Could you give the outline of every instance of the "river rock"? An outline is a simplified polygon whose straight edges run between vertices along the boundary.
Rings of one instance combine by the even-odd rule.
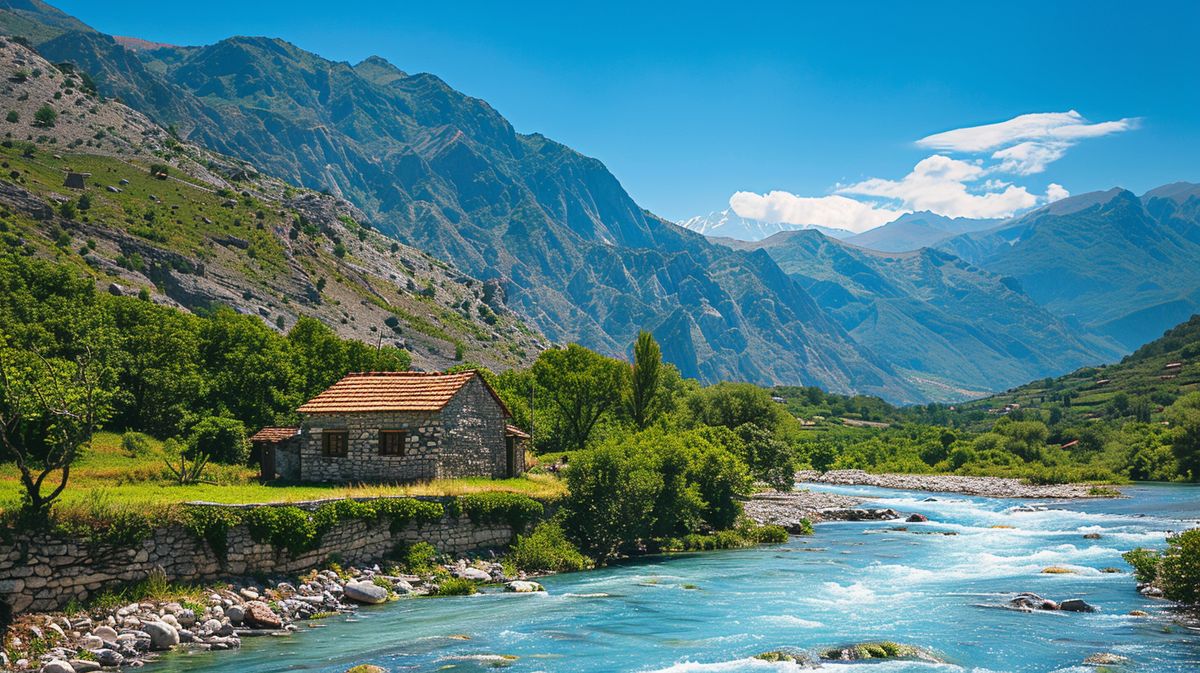
[[[104,643],[103,639],[93,634],[89,634],[81,638],[78,645],[83,649],[95,649],[103,647]]]
[[[229,621],[236,626],[241,624],[245,616],[246,612],[242,606],[234,605],[224,610],[224,612]]]
[[[505,586],[505,590],[511,592],[521,593],[540,592],[545,591],[543,586],[536,582],[516,580],[508,582]]]
[[[456,573],[460,578],[476,581],[486,582],[491,581],[492,577],[487,571],[472,567],[467,567]]]
[[[245,604],[245,612],[243,620],[249,626],[262,629],[277,629],[282,627],[282,622],[278,616],[273,612],[269,606],[260,601],[253,601]]]
[[[775,663],[786,663],[803,668],[814,668],[818,667],[812,660],[811,656],[802,650],[794,649],[781,649],[761,653],[754,656],[755,659]]]
[[[168,624],[161,622],[157,622],[151,621],[142,625],[142,631],[149,636],[149,645],[150,649],[158,651],[168,650],[179,644],[179,637],[177,631]]]
[[[942,659],[928,651],[918,647],[889,641],[875,641],[826,649],[819,654],[822,660],[841,661],[890,660],[914,660],[935,663],[943,663]]]
[[[100,670],[101,668],[100,664],[94,661],[78,659],[73,659],[69,662],[75,672],[76,673],[93,673]]]
[[[1069,599],[1062,601],[1059,605],[1059,609],[1064,611],[1073,612],[1081,612],[1090,613],[1098,611],[1095,607],[1087,603],[1081,599]]]
[[[42,673],[75,673],[74,669],[67,661],[59,660],[51,660],[40,669]]]
[[[928,522],[928,517],[922,514],[914,513],[908,517],[905,521],[909,523],[919,523]]]
[[[1018,609],[1027,610],[1055,610],[1059,609],[1059,605],[1054,601],[1042,597],[1034,593],[1026,592],[1015,595],[1017,596],[1010,600],[1009,605]]]
[[[1111,653],[1098,653],[1087,657],[1084,661],[1085,664],[1106,666],[1111,665],[1119,665],[1130,661],[1127,657]]]
[[[89,652],[96,658],[96,662],[103,667],[116,667],[121,665],[124,661],[124,656],[115,650],[107,648],[92,650]]]
[[[385,669],[378,666],[367,664],[362,664],[353,667],[347,670],[346,673],[387,673]]]
[[[380,604],[387,600],[388,594],[387,590],[378,586],[371,582],[359,581],[354,581],[346,584],[343,589],[345,598],[361,603],[368,604]]]

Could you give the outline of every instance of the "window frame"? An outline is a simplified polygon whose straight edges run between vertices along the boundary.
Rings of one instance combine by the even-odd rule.
[[[404,429],[381,429],[378,433],[378,455],[385,457],[404,457],[406,454],[406,443],[408,432]],[[389,447],[388,440],[393,437],[398,437],[398,443],[393,447]]]
[[[348,446],[349,432],[346,430],[326,430],[322,432],[322,444],[321,449],[322,457],[329,458],[344,458],[348,456]],[[340,450],[336,451],[331,445],[335,437],[341,438]]]

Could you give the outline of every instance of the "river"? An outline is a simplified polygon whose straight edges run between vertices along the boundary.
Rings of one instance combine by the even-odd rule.
[[[1137,546],[1163,547],[1166,531],[1187,529],[1200,519],[1200,487],[1141,485],[1124,489],[1131,499],[1061,502],[1019,501],[853,487],[813,487],[834,492],[869,495],[875,505],[928,515],[930,524],[907,524],[908,532],[890,531],[896,522],[819,524],[815,536],[773,546],[644,560],[599,570],[545,578],[545,595],[487,593],[470,597],[404,600],[363,610],[353,617],[329,619],[288,638],[246,639],[238,652],[175,654],[152,666],[155,670],[194,673],[341,672],[358,663],[373,663],[391,671],[485,671],[503,663],[512,672],[615,672],[790,671],[797,667],[753,660],[752,655],[781,647],[818,648],[867,640],[891,640],[931,648],[950,664],[907,662],[824,664],[831,673],[871,672],[1088,673],[1098,670],[1081,662],[1090,655],[1107,651],[1131,660],[1118,671],[1168,673],[1200,671],[1200,632],[1183,625],[1169,603],[1140,597],[1119,553]],[[1030,590],[1051,599],[1082,598],[1101,609],[1098,613],[1025,613],[998,608],[1012,593]],[[1047,565],[1070,568],[1074,574],[1041,574]],[[1127,616],[1134,609],[1149,612],[1151,617]]]

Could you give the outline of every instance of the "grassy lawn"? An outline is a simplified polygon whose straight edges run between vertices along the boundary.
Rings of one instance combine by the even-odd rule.
[[[92,447],[72,469],[69,484],[60,501],[60,509],[72,510],[132,506],[152,508],[195,501],[235,504],[295,502],[333,498],[374,496],[457,495],[493,491],[515,492],[541,499],[557,498],[565,493],[565,485],[556,477],[549,475],[528,475],[518,478],[497,480],[482,478],[456,479],[404,484],[336,485],[275,485],[258,483],[256,469],[237,466],[211,466],[206,477],[219,483],[181,486],[171,481],[160,456],[155,453],[137,457],[130,456],[121,448],[120,435],[113,433],[98,433]],[[0,464],[0,511],[16,506],[19,501],[21,489],[15,464]]]

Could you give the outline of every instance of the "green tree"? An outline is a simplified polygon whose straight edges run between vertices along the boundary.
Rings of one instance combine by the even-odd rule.
[[[554,410],[554,429],[563,450],[580,450],[588,447],[598,423],[608,415],[620,401],[625,372],[623,363],[598,354],[577,344],[570,344],[567,348],[544,351],[533,366],[533,372],[542,397]]]
[[[200,331],[200,360],[208,385],[206,407],[216,415],[226,415],[242,421],[246,426],[255,428],[294,419],[294,409],[301,402],[296,374],[284,340],[256,317],[239,315],[228,309],[223,308],[216,311],[203,322]]]
[[[1191,392],[1177,399],[1166,411],[1166,417],[1172,427],[1172,449],[1178,464],[1180,473],[1194,481],[1200,480],[1200,392]]]
[[[662,410],[661,374],[663,367],[660,347],[649,332],[641,330],[634,345],[634,359],[630,373],[626,404],[629,415],[636,428],[644,429],[654,422]]]
[[[44,105],[35,112],[35,126],[44,127],[51,127],[55,126],[58,114],[50,105]]]
[[[201,420],[194,425],[189,436],[186,457],[193,460],[200,460],[207,458],[219,463],[230,464],[244,464],[251,453],[245,426],[240,420],[222,417],[211,416]]]
[[[601,563],[617,555],[623,547],[649,536],[655,525],[654,514],[657,497],[664,484],[651,456],[631,453],[616,445],[607,445],[591,451],[581,452],[574,457],[567,472],[568,495],[563,506],[566,529],[574,542],[582,552]]]
[[[1168,547],[1164,552],[1158,566],[1157,582],[1168,599],[1191,605],[1200,604],[1200,529],[1192,529],[1168,538]]]

